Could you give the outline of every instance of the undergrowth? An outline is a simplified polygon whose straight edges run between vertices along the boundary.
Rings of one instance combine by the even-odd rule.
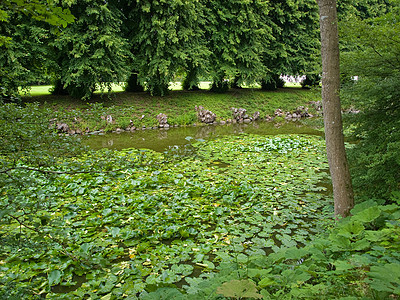
[[[352,216],[341,220],[325,233],[318,235],[304,247],[294,247],[282,249],[267,256],[251,256],[246,259],[239,259],[235,262],[221,263],[218,267],[218,272],[210,274],[204,274],[202,278],[191,279],[185,289],[167,288],[161,288],[144,296],[145,300],[166,299],[242,299],[246,298],[257,299],[344,299],[348,300],[365,299],[398,299],[400,294],[400,193],[394,193],[391,198],[395,204],[389,205],[381,205],[377,202],[372,200],[356,205],[352,212]]]

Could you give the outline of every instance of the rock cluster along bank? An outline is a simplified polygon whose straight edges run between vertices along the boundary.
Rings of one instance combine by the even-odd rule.
[[[218,124],[223,125],[229,123],[250,123],[254,121],[261,120],[261,114],[257,111],[250,116],[245,108],[231,108],[232,118],[225,120],[217,121],[217,115],[213,112],[204,108],[203,106],[195,106],[195,110],[197,113],[198,122],[208,125],[212,124],[216,125]],[[300,106],[293,111],[284,111],[281,109],[276,109],[273,115],[266,115],[264,118],[265,121],[283,120],[292,121],[296,121],[305,118],[310,118],[315,115],[310,114],[308,107]],[[159,125],[151,127],[141,126],[143,127],[135,127],[131,119],[129,126],[125,128],[118,128],[113,131],[118,133],[120,132],[129,131],[133,132],[137,130],[152,129],[168,129],[171,127],[178,127],[178,125],[171,126],[168,122],[168,115],[161,113],[156,116]],[[90,131],[88,128],[85,130],[71,128],[66,122],[58,122],[54,119],[52,119],[52,124],[54,124],[57,131],[61,134],[66,134],[70,135],[79,134],[105,134],[104,130]],[[316,102],[310,102],[319,116],[322,112],[322,105],[320,101]],[[115,122],[114,118],[110,115],[100,116],[101,120],[106,121],[107,124],[114,124]]]

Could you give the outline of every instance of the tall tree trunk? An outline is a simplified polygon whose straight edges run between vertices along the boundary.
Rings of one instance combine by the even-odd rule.
[[[335,215],[348,216],[354,205],[354,198],[352,184],[345,149],[342,122],[341,108],[339,92],[340,84],[339,57],[339,45],[337,21],[337,17],[336,0],[317,0],[319,8],[320,20],[322,66],[323,70],[322,77],[322,96],[324,119],[326,145],[328,161],[332,180],[334,197]]]

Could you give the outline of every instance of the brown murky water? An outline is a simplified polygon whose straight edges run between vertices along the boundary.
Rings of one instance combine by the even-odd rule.
[[[209,125],[207,126],[192,126],[172,128],[167,130],[163,129],[152,129],[140,130],[133,132],[111,133],[103,135],[91,135],[84,138],[84,143],[94,149],[106,148],[119,150],[129,148],[140,148],[151,149],[159,152],[163,152],[173,147],[189,144],[191,140],[208,140],[213,139],[227,135],[252,134],[265,135],[292,134],[305,134],[322,136],[323,132],[296,122],[292,122],[280,124],[276,124],[268,122],[256,122],[248,124]]]

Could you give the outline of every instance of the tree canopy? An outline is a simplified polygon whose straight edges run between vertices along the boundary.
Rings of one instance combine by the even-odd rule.
[[[217,86],[234,80],[239,83],[259,82],[272,74],[289,73],[293,75],[303,73],[315,60],[312,54],[318,47],[316,4],[311,0],[306,2],[285,0],[269,2],[259,0],[243,1],[203,1],[138,1],[132,0],[116,1],[56,1],[48,2],[59,6],[51,6],[46,2],[38,1],[4,1],[1,7],[2,19],[0,34],[6,38],[25,34],[20,27],[29,22],[20,16],[29,13],[35,20],[44,20],[53,25],[34,24],[47,33],[28,43],[15,38],[13,49],[14,55],[26,58],[28,53],[35,55],[39,53],[54,54],[40,57],[41,65],[25,60],[8,61],[5,55],[1,63],[15,68],[14,72],[21,76],[12,76],[13,86],[2,83],[3,95],[16,95],[16,87],[27,87],[23,69],[32,77],[36,77],[35,73],[47,73],[49,80],[57,84],[55,91],[66,91],[76,98],[88,98],[96,87],[107,89],[111,83],[126,81],[131,74],[136,74],[139,83],[147,88],[153,95],[163,95],[167,92],[169,83],[177,77],[186,77],[189,87],[195,87],[199,76],[212,79]],[[71,20],[73,14],[75,22],[64,28]],[[55,33],[54,26],[58,29]]]
[[[76,16],[76,21],[54,37],[50,44],[54,54],[53,58],[57,66],[55,73],[56,79],[60,81],[64,89],[73,97],[86,99],[91,97],[93,92],[97,89],[105,90],[103,89],[111,90],[111,84],[122,81],[126,78],[130,71],[130,61],[131,55],[127,41],[121,35],[122,16],[120,12],[103,1],[91,1],[76,1],[70,5],[71,12]]]
[[[156,1],[140,0],[83,1],[67,0],[48,1],[7,0],[0,3],[0,46],[3,50],[0,59],[2,65],[1,94],[8,98],[18,96],[18,88],[26,88],[35,81],[55,84],[54,93],[68,93],[73,97],[85,99],[90,97],[95,89],[110,90],[111,84],[123,82],[145,87],[152,95],[163,95],[167,93],[170,82],[184,77],[184,87],[191,89],[196,88],[200,78],[212,79],[214,90],[224,91],[231,82],[237,85],[263,82],[274,88],[279,75],[300,75],[320,73],[318,22],[317,5],[315,1],[285,0],[264,1],[260,0],[212,0]],[[343,20],[352,16],[357,16],[363,19],[382,15],[394,5],[389,0],[360,0],[355,2],[343,0],[339,2],[339,17]],[[32,18],[23,18],[26,14]]]

